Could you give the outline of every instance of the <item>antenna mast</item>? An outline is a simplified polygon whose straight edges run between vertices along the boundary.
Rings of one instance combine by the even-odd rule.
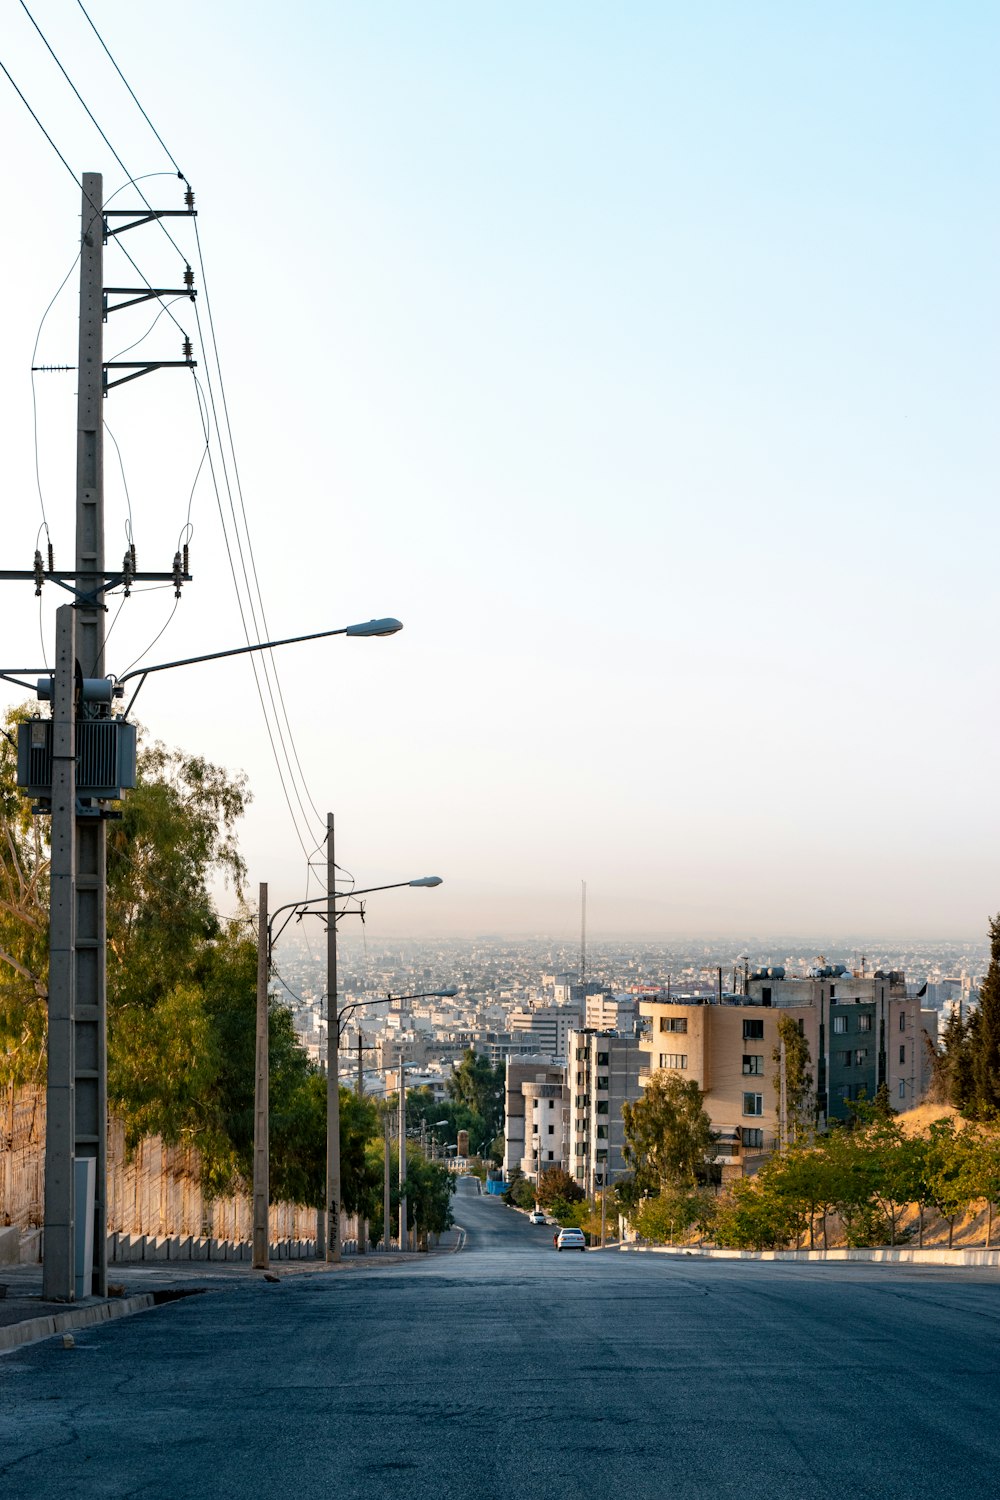
[[[582,880],[581,941],[580,974],[581,994],[585,1002],[586,994],[585,986],[586,982],[586,882]]]

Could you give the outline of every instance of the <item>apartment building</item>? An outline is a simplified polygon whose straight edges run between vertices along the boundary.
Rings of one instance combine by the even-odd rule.
[[[930,1079],[919,998],[908,996],[902,972],[851,973],[842,965],[816,967],[801,977],[790,977],[776,965],[748,976],[741,994],[710,998],[642,1001],[640,1009],[650,1028],[641,1041],[650,1072],[674,1071],[697,1082],[704,1093],[704,1106],[720,1138],[719,1158],[725,1176],[740,1175],[749,1159],[774,1151],[779,1139],[778,1028],[779,1015],[792,1016],[809,1047],[817,1124],[849,1117],[851,1101],[873,1098],[884,1082],[894,1109],[906,1110],[921,1100]]]
[[[507,1058],[505,1081],[504,1152],[504,1176],[508,1181],[515,1170],[537,1182],[539,1172],[555,1166],[568,1170],[569,1148],[569,1100],[565,1068],[551,1057],[536,1055],[531,1057]]]
[[[630,1035],[635,1035],[638,1018],[638,1001],[634,994],[602,992],[586,997],[585,1014],[585,1028],[589,1030],[614,1032]]]
[[[578,1028],[583,1024],[583,1011],[580,1005],[535,1005],[525,1008],[518,1008],[511,1011],[508,1017],[507,1028],[513,1039],[529,1040],[537,1053],[564,1059],[567,1055],[568,1037],[571,1030]]]
[[[567,1077],[572,1165],[569,1169],[589,1197],[608,1183],[617,1182],[628,1171],[623,1154],[624,1141],[623,1104],[640,1098],[640,1070],[645,1060],[637,1036],[585,1029],[570,1033]]]

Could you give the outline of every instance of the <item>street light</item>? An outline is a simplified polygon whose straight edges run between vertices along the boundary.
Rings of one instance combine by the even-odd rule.
[[[88,1284],[101,1296],[107,1292],[107,1256],[106,849],[102,818],[77,818],[78,699],[91,702],[96,718],[112,725],[111,697],[124,697],[124,684],[138,676],[139,682],[125,711],[126,718],[148,674],[337,635],[376,636],[396,634],[403,626],[397,619],[387,618],[167,662],[126,672],[121,679],[80,677],[74,604],[56,610],[56,669],[0,668],[0,679],[37,691],[39,699],[51,701],[51,766],[47,789],[51,812],[49,1030],[45,1178],[43,1292],[49,1301],[74,1301],[76,1294],[76,1242],[81,1237],[86,1245],[92,1225],[94,1251]],[[116,799],[131,783],[121,764],[116,766],[115,792],[104,789],[92,797],[95,804]],[[76,1159],[95,1161],[93,1174],[88,1173],[84,1201],[76,1203]],[[78,1094],[74,1058],[93,1058],[94,1066]],[[268,1198],[266,1150],[255,1146],[255,1194],[260,1174],[258,1159],[263,1154],[263,1199]],[[267,1076],[266,993],[263,1001],[264,1043],[256,1070]],[[267,1137],[267,1103],[265,1087],[261,1118],[255,1118],[255,1136]],[[77,869],[88,867],[87,889],[78,889]],[[258,1036],[262,1005],[258,997]]]
[[[341,1188],[339,1074],[340,1018],[338,1005],[337,964],[337,921],[349,912],[337,910],[337,898],[354,899],[383,891],[405,888],[434,888],[444,883],[440,876],[427,876],[346,892],[337,892],[335,883],[336,867],[334,856],[334,818],[331,812],[327,817],[327,893],[325,897],[308,898],[286,904],[276,909],[274,917],[286,912],[285,920],[273,936],[268,922],[268,946],[282,932],[293,914],[325,916],[327,927],[327,1168],[326,1191],[327,1231],[326,1259],[337,1264],[341,1258],[340,1220]],[[397,624],[397,622],[372,622],[376,625]],[[453,989],[443,993],[458,993]]]
[[[408,1232],[407,1219],[407,1200],[403,1190],[406,1176],[406,1104],[405,1071],[402,1044],[399,1046],[399,1102],[398,1123],[399,1145],[399,1183],[400,1191],[399,1214],[399,1236],[400,1250],[404,1249]],[[403,995],[386,995],[385,1000],[399,1002],[424,998],[453,998],[457,993],[456,987],[452,986],[440,990]]]

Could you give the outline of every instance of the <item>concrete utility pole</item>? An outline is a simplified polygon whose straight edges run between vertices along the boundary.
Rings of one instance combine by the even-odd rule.
[[[399,1087],[398,1091],[399,1111],[399,1124],[398,1163],[400,1196],[399,1203],[399,1238],[400,1250],[407,1249],[408,1230],[407,1221],[407,1201],[404,1189],[406,1174],[406,1106],[405,1067],[403,1059],[403,1048],[399,1047]]]
[[[69,913],[59,913],[59,942],[67,944],[50,984],[50,1003],[59,1029],[73,1041],[49,1058],[49,1094],[56,1106],[55,1119],[46,1126],[46,1203],[60,1204],[54,1222],[46,1222],[43,1294],[47,1300],[73,1301],[78,1292],[76,1238],[93,1247],[89,1263],[81,1264],[80,1295],[107,1295],[106,1136],[107,1106],[106,1020],[106,828],[100,809],[94,805],[78,816],[75,785],[62,768],[61,796],[52,800],[52,847],[60,856],[60,899],[69,900]],[[68,667],[71,680],[78,662],[83,679],[100,677],[105,671],[103,436],[103,254],[104,240],[102,174],[86,173],[83,178],[80,269],[75,570],[78,602],[57,612],[76,611],[73,627],[64,620],[60,632],[63,644],[76,640]],[[66,691],[64,659],[63,692],[52,713],[60,719],[63,752],[76,756],[76,684]],[[79,715],[103,716],[102,705],[80,703]],[[74,1181],[78,1175],[82,1191],[77,1202]],[[94,1166],[76,1168],[90,1159]]]
[[[268,1003],[269,956],[268,925],[268,885],[262,881],[259,888],[257,990],[256,1003],[256,1050],[253,1179],[253,1215],[252,1264],[255,1269],[268,1269],[269,1263],[269,1036]]]
[[[390,1113],[388,1107],[383,1108],[384,1144],[385,1150],[383,1196],[383,1246],[386,1251],[391,1248],[391,1151],[390,1128]]]
[[[336,874],[334,843],[334,814],[327,814],[327,934],[328,1004],[327,1008],[328,1048],[327,1093],[327,1208],[328,1212],[327,1261],[337,1263],[341,1260],[341,1235],[340,1216],[341,1192],[339,1072],[339,1014],[337,988],[337,920],[335,884]]]
[[[75,894],[75,658],[75,610],[68,604],[57,611],[53,703],[50,949],[48,1012],[48,1071],[47,1075],[43,1293],[45,1300],[70,1301],[75,1295],[74,1133],[75,1111],[74,1024],[75,958],[73,946]]]

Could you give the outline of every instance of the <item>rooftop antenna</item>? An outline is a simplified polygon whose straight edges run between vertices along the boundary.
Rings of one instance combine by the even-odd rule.
[[[581,880],[582,894],[581,925],[581,947],[580,970],[581,995],[585,998],[586,992],[585,988],[586,980],[586,882]]]

